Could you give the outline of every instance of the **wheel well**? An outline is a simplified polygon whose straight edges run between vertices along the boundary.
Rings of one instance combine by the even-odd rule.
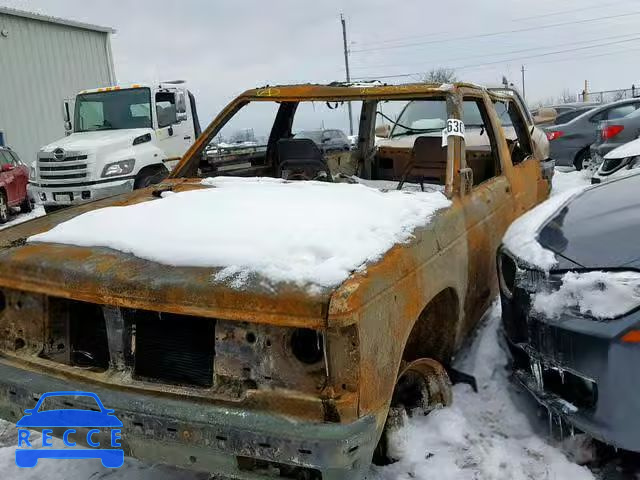
[[[455,290],[449,287],[440,292],[430,301],[417,318],[406,342],[402,358],[405,362],[409,362],[422,358],[432,358],[444,364],[448,364],[454,352],[459,319],[459,303],[458,296]]]
[[[164,165],[164,164],[161,163],[157,164],[148,165],[142,168],[136,175],[136,177],[140,177],[143,174],[145,174],[149,172],[160,170],[166,170],[168,171]]]
[[[577,161],[581,154],[582,154],[586,151],[589,151],[590,147],[590,145],[587,146],[579,150],[576,154],[573,161],[574,165],[575,165]]]

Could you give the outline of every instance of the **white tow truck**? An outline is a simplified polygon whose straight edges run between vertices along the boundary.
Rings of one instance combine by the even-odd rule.
[[[30,169],[30,188],[34,197],[42,203],[47,213],[66,206],[79,204],[145,187],[163,179],[175,165],[201,132],[194,97],[179,81],[154,84],[137,84],[99,88],[83,91],[76,95],[72,115],[69,101],[63,102],[63,114],[67,136],[45,146],[38,152],[37,160]]]

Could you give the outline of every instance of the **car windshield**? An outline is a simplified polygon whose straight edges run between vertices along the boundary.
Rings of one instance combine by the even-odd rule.
[[[310,139],[319,145],[322,141],[322,131],[303,131],[294,135],[295,138],[304,139]]]
[[[426,132],[438,132],[445,128],[447,117],[448,119],[446,102],[443,98],[439,100],[415,100],[408,103],[400,115],[391,133],[390,137],[395,137]],[[474,102],[464,102],[463,108],[464,122],[466,127],[482,126],[483,122],[478,109]]]
[[[114,90],[110,91],[81,94],[76,97],[75,112],[75,132],[81,132],[118,129],[147,128],[152,128],[150,92],[149,88],[136,88],[134,89]]]

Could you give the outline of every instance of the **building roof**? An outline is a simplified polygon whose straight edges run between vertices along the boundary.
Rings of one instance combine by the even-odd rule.
[[[0,14],[4,14],[19,17],[45,22],[68,26],[76,28],[106,33],[116,33],[116,30],[110,27],[101,26],[50,16],[45,15],[32,12],[24,11],[2,6],[0,6]]]

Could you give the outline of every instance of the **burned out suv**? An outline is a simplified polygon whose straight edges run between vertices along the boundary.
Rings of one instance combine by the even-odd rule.
[[[384,441],[397,412],[417,406],[427,410],[452,401],[446,368],[497,292],[494,254],[511,221],[547,197],[549,190],[522,111],[512,99],[469,84],[417,85],[297,85],[259,88],[245,92],[220,112],[167,180],[155,186],[54,213],[4,230],[0,238],[0,415],[15,421],[36,396],[48,391],[80,390],[95,392],[124,423],[122,444],[127,454],[154,462],[166,462],[237,478],[252,478],[267,471],[285,478],[358,479],[366,473],[375,451],[380,462],[391,460]],[[260,256],[252,264],[265,267],[234,278],[218,260],[202,265],[194,251],[212,259],[223,245],[195,231],[228,236],[238,261],[253,254],[253,247],[266,244],[280,261],[276,273],[288,276],[294,262],[324,258],[319,267],[333,268],[334,252],[363,221],[384,226],[347,245],[350,257],[386,237],[383,249],[357,264],[339,265],[340,276],[311,281],[277,279]],[[346,107],[349,101],[360,104],[358,145],[350,154],[359,176],[337,175],[312,140],[292,138],[297,111],[312,103],[315,112]],[[274,109],[266,148],[222,167],[202,153],[219,131],[244,109],[256,104]],[[414,137],[410,146],[394,143],[376,148],[374,136],[376,118],[383,102],[385,110],[424,103],[404,125]],[[200,198],[223,195],[231,189],[239,191],[234,201],[211,201],[202,216],[190,217]],[[493,106],[504,102],[516,135],[508,143]],[[125,220],[150,208],[163,210],[194,197],[193,202],[155,220],[145,214],[136,222]],[[285,248],[297,234],[304,243],[312,236],[317,247],[307,255]],[[165,244],[172,249],[170,257],[138,254],[137,249]],[[403,240],[385,235],[403,217],[412,221],[400,231]],[[466,146],[465,119],[473,117],[473,142]],[[377,201],[358,203],[357,215],[345,215],[361,195]],[[390,198],[407,208],[377,210],[375,205],[388,205]],[[244,229],[259,223],[264,228],[252,238]],[[130,229],[145,231],[127,248]],[[327,203],[317,201],[332,193],[339,196]],[[256,177],[252,179],[213,177],[218,175]],[[310,208],[301,209],[292,195]],[[81,225],[96,220],[93,229]]]

